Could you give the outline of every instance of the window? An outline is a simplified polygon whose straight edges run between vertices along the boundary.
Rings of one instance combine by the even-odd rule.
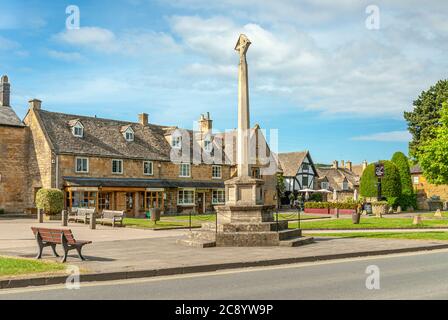
[[[419,177],[418,176],[414,176],[413,179],[413,183],[415,184],[419,184]]]
[[[178,191],[178,205],[194,205],[195,193],[195,191],[194,190],[182,189]]]
[[[349,189],[349,185],[347,181],[344,181],[342,187],[343,190],[348,190]]]
[[[327,190],[329,190],[329,182],[322,182],[321,184],[321,188]]]
[[[82,139],[83,135],[83,129],[84,129],[82,125],[78,122],[77,124],[76,122],[76,125],[72,127],[72,132],[75,137],[81,137]]]
[[[177,136],[172,136],[172,147],[175,148],[180,149],[182,144],[182,137],[179,135],[175,135]]]
[[[112,160],[112,173],[115,174],[123,174],[123,160],[114,160],[116,159]]]
[[[191,175],[191,168],[190,164],[180,164],[180,172],[179,176],[182,177],[190,177]]]
[[[261,177],[261,175],[260,168],[252,168],[252,177],[258,179],[262,178]]]
[[[76,158],[76,167],[75,169],[76,173],[88,173],[89,171],[89,165],[88,158],[83,158],[80,157]]]
[[[221,179],[222,177],[222,170],[221,166],[215,166],[217,165],[213,166],[212,167],[212,178],[215,179]]]
[[[224,204],[225,202],[225,190],[223,189],[212,190],[212,204]]]
[[[153,175],[153,162],[151,161],[144,161],[143,163],[143,167],[144,175]]]
[[[210,138],[206,138],[204,141],[204,150],[209,153],[212,152],[213,148],[213,146],[212,142]]]
[[[307,176],[302,176],[302,188],[308,188],[309,184],[309,177]]]
[[[129,130],[125,132],[125,139],[129,142],[135,141],[134,140],[134,133],[131,131]]]

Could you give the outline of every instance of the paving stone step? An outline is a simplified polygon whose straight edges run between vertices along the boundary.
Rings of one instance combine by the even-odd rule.
[[[314,238],[312,237],[300,237],[296,238],[288,240],[280,241],[280,246],[293,247],[301,246],[304,245],[309,244],[314,242]]]

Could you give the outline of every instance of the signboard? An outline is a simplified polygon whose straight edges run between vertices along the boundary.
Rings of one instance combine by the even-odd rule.
[[[379,178],[380,178],[384,177],[385,171],[385,169],[384,164],[380,163],[379,163],[375,165],[375,176]]]

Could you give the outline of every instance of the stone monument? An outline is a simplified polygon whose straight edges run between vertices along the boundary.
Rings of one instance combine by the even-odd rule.
[[[301,237],[301,229],[288,229],[288,221],[274,222],[273,207],[264,204],[263,180],[251,177],[250,172],[249,138],[250,134],[249,91],[248,82],[248,69],[246,55],[251,42],[243,33],[239,38],[235,48],[239,54],[238,113],[237,148],[237,163],[238,173],[236,177],[225,182],[226,196],[226,205],[217,206],[217,223],[205,223],[200,230],[192,231],[189,235],[189,239],[180,241],[184,244],[201,247],[224,246],[246,247],[261,246],[276,246],[280,245],[295,246],[311,242],[313,238]]]

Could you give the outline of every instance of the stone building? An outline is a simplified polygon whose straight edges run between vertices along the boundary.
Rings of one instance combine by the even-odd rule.
[[[418,165],[414,165],[410,170],[415,193],[417,197],[417,203],[418,209],[423,210],[435,210],[440,204],[444,204],[443,206],[446,210],[448,199],[448,185],[435,185],[428,182],[424,176],[422,168]]]
[[[351,198],[353,199],[355,195],[355,190],[359,194],[360,179],[365,168],[367,168],[367,162],[365,161],[360,165],[355,165],[350,161],[342,161],[339,164],[339,161],[335,160],[332,166],[327,167],[323,166],[318,167],[317,170],[319,177],[318,183],[319,187],[317,188],[328,190],[332,192],[336,191],[338,201],[343,201]],[[327,194],[323,196],[329,201],[334,201],[334,197],[333,194]]]
[[[191,212],[202,213],[214,211],[214,207],[225,202],[224,182],[237,174],[234,152],[236,136],[233,131],[225,136],[213,133],[212,121],[209,114],[200,116],[198,131],[184,130],[176,127],[151,124],[146,113],[139,114],[136,122],[121,121],[53,112],[42,109],[42,102],[36,99],[30,101],[28,111],[22,123],[9,105],[9,81],[6,76],[2,80],[2,105],[0,109],[0,148],[2,152],[0,164],[0,207],[9,212],[19,212],[33,208],[35,195],[40,188],[57,188],[64,191],[66,208],[83,207],[95,208],[99,211],[104,209],[125,210],[128,216],[141,216],[148,208],[159,207],[163,213]],[[260,176],[268,183],[264,196],[267,203],[274,203],[276,179],[275,175],[262,175],[263,169],[268,165],[256,160],[251,168],[254,175]],[[257,125],[253,130],[252,138],[258,140],[262,135]],[[269,149],[263,136],[263,151]],[[256,158],[260,157],[257,144]]]

